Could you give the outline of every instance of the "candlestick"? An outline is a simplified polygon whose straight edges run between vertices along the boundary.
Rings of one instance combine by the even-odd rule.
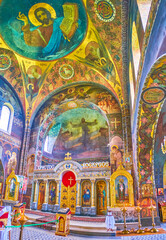
[[[121,209],[123,213],[124,221],[124,230],[122,232],[123,234],[127,234],[130,232],[127,230],[126,219],[126,214],[127,208],[124,207],[122,208]]]
[[[140,211],[143,209],[138,205],[135,209],[137,211],[138,215],[138,230],[135,232],[139,234],[144,233],[144,230],[141,229],[142,226],[141,223]]]
[[[148,208],[151,210],[152,214],[152,229],[151,227],[150,232],[154,233],[158,232],[158,229],[155,228],[155,222],[154,215],[154,211],[156,208],[157,207],[151,204],[152,205]]]

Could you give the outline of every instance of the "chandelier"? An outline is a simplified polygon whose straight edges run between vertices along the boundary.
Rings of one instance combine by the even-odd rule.
[[[164,136],[163,144],[162,142],[161,145],[161,149],[164,155],[165,153],[166,155],[166,136]]]

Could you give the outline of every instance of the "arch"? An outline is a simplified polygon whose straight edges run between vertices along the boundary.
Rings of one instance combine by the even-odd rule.
[[[156,127],[161,108],[163,101],[154,105],[146,104],[142,97],[140,104],[138,114],[138,121],[136,130],[138,134],[133,135],[134,159],[136,160],[135,165],[138,169],[138,182],[137,180],[139,190],[138,191],[140,200],[143,198],[143,193],[141,190],[143,184],[151,183],[153,186],[153,191],[150,197],[155,197],[154,173],[154,144],[155,138],[154,138],[156,131]],[[154,64],[149,73],[146,79],[145,83],[144,90],[153,86],[154,79],[157,79],[157,86],[160,87],[166,86],[164,79],[157,74],[165,67],[165,56],[163,56]],[[146,138],[146,144],[144,143]],[[143,173],[143,175],[140,174]]]
[[[33,113],[30,120],[30,129],[32,126],[33,122],[35,118],[35,117],[42,107],[50,98],[59,93],[71,87],[80,86],[85,85],[98,87],[103,89],[104,90],[108,91],[108,93],[110,93],[114,98],[115,96],[115,98],[119,105],[121,109],[122,112],[122,107],[123,101],[120,101],[116,93],[113,88],[109,89],[103,85],[97,83],[85,82],[87,81],[83,82],[79,81],[81,82],[76,83],[78,84],[74,83],[68,84],[64,86],[58,88],[47,95],[39,104]]]
[[[37,140],[37,145],[35,157],[35,162],[37,167],[39,166],[41,161],[43,149],[43,139],[45,139],[47,133],[53,123],[51,122],[55,122],[57,117],[64,112],[66,112],[66,109],[68,109],[68,104],[72,102],[69,99],[68,101],[64,101],[62,104],[57,107],[51,112],[48,114],[46,118],[42,123],[39,130]],[[76,101],[72,101],[73,105],[71,105],[70,110],[72,109],[79,108],[88,108],[97,111],[104,117],[107,122],[107,123],[109,127],[109,122],[105,113],[96,105],[94,103],[88,102],[84,100],[74,100]]]

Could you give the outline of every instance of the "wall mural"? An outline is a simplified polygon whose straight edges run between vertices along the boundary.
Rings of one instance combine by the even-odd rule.
[[[109,132],[108,125],[105,119],[96,111],[89,109],[81,108],[70,110],[65,112],[56,118],[56,124],[49,130],[48,134],[50,142],[54,141],[53,149],[52,150],[51,155],[54,159],[63,160],[67,152],[71,152],[72,159],[103,157],[109,156],[109,149],[107,146],[109,142]]]
[[[6,177],[10,174],[12,170],[18,171],[18,168],[19,162],[18,162],[20,155],[21,142],[23,134],[23,119],[24,119],[23,115],[22,110],[18,101],[11,88],[1,79],[0,80],[0,114],[1,116],[2,105],[3,107],[4,103],[8,103],[12,105],[14,109],[14,113],[13,122],[11,130],[11,134],[9,135],[3,131],[0,131],[0,145],[2,149],[2,159],[1,157],[3,167],[4,169],[4,176]]]
[[[117,101],[109,92],[96,86],[88,85],[81,86],[80,84],[66,89],[51,97],[40,110],[35,119],[32,127],[32,131],[30,143],[31,154],[29,156],[35,152],[36,141],[38,132],[38,128],[46,118],[49,112],[53,110],[57,106],[66,100],[72,100],[67,104],[72,106],[74,100],[89,100],[89,102],[93,102],[100,107],[107,116],[109,120],[110,132],[109,131],[108,125],[103,117],[98,112],[83,108],[78,109],[74,109],[66,112],[55,118],[57,122],[53,125],[48,133],[50,149],[48,149],[49,154],[44,151],[43,160],[44,165],[48,163],[56,164],[60,159],[63,160],[68,150],[74,159],[79,158],[109,157],[109,147],[107,147],[109,140],[109,135],[118,134],[122,136],[121,110]],[[113,141],[111,144],[118,145],[121,151],[123,148],[123,143],[118,143]]]
[[[165,169],[166,155],[162,152],[161,145],[164,144],[164,136],[166,136],[166,103],[165,101],[161,111],[158,122],[157,127],[155,139],[154,154],[154,165],[155,177],[156,191],[159,199],[161,199],[161,198],[166,200],[166,186],[164,185],[165,181]]]
[[[137,138],[138,144],[137,152],[138,160],[139,181],[140,187],[139,192],[139,196],[141,200],[141,203],[143,207],[142,216],[145,217],[150,216],[150,212],[146,209],[146,207],[154,196],[155,193],[151,191],[151,199],[150,198],[146,198],[146,203],[145,205],[144,193],[142,190],[143,185],[146,184],[153,184],[153,162],[153,155],[152,151],[153,147],[154,132],[157,118],[160,111],[161,103],[153,104],[147,104],[142,101],[141,100],[141,105],[139,113],[138,132],[138,140]],[[164,75],[165,69],[165,61],[163,57],[156,62],[148,76],[145,84],[144,91],[146,88],[155,87],[165,87]],[[156,102],[158,99],[158,93],[157,95]],[[154,100],[154,96],[152,96],[153,102]]]
[[[86,14],[84,6],[81,0],[69,1],[63,0],[65,1],[48,1],[42,2],[38,1],[33,4],[30,2],[19,0],[13,0],[9,2],[4,0],[0,7],[0,13],[2,17],[2,20],[0,28],[0,32],[4,40],[8,45],[12,49],[16,52],[25,57],[41,60],[53,60],[65,56],[74,50],[80,44],[84,37],[86,33],[87,23]],[[17,9],[12,7],[17,5]],[[7,7],[8,11],[5,11]]]

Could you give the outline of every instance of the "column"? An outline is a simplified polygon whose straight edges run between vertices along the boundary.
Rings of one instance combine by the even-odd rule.
[[[56,198],[56,205],[59,205],[59,181],[60,180],[56,181],[57,185]]]
[[[37,209],[37,200],[39,188],[39,184],[38,180],[35,180],[35,185],[34,196],[34,200],[32,204],[32,209],[35,210]]]
[[[75,214],[80,215],[81,213],[81,204],[80,191],[80,184],[81,180],[77,180],[77,194],[76,198],[77,196],[76,202],[77,200],[76,210]]]
[[[59,189],[60,183],[59,185],[59,180],[56,180],[57,187],[56,192],[56,203],[53,208],[53,212],[56,212],[54,213],[58,212],[59,208],[60,210],[59,199],[59,191],[60,193]]]
[[[94,197],[95,191],[95,180],[91,180],[92,186],[92,207],[95,207],[95,195]]]
[[[107,185],[107,210],[110,206],[110,179],[106,179]]]
[[[48,180],[43,181],[45,182],[45,192],[44,203],[42,205],[42,211],[47,211],[48,207],[48,188],[49,190],[48,185],[49,184]]]
[[[94,216],[96,215],[96,211],[95,200],[95,180],[91,180],[92,186],[92,195],[91,202],[92,200],[91,209],[91,215]]]

